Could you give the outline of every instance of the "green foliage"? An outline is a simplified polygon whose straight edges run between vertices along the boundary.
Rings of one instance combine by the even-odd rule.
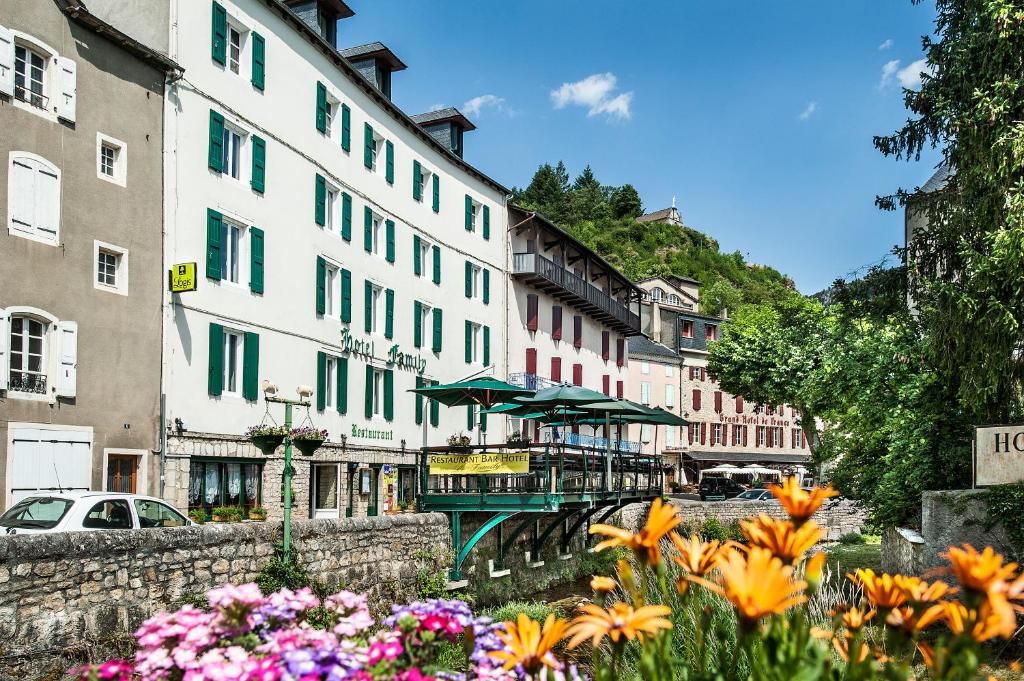
[[[204,508],[197,508],[189,511],[188,516],[192,521],[198,524],[203,524],[209,520],[209,517]]]
[[[215,518],[219,518],[226,522],[239,522],[243,519],[242,508],[235,506],[219,506],[213,508],[211,513]]]
[[[432,598],[445,598],[450,595],[447,588],[448,578],[447,566],[451,563],[451,556],[449,551],[437,548],[429,551],[419,550],[412,555],[417,562],[416,583],[417,598],[421,600]]]
[[[714,517],[707,517],[704,521],[698,533],[704,541],[709,541],[716,540],[723,543],[727,541],[730,537],[729,529],[718,519]]]
[[[630,184],[626,184],[612,191],[610,203],[613,216],[617,219],[639,217],[643,212],[641,199],[636,189]]]
[[[1007,533],[1012,551],[1011,559],[1017,562],[1024,561],[1024,522],[1020,522],[1024,516],[1024,483],[995,486],[987,490],[983,497],[986,505],[986,530],[998,525],[1002,525]]]
[[[842,535],[839,540],[840,543],[846,545],[852,545],[865,544],[867,540],[860,532],[851,532]]]
[[[549,604],[530,601],[520,601],[511,601],[500,606],[490,609],[484,611],[484,614],[490,617],[496,622],[515,621],[519,614],[524,614],[536,621],[543,622],[553,611]]]

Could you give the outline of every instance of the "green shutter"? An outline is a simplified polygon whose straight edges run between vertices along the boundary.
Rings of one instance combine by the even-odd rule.
[[[395,251],[395,224],[393,220],[387,220],[385,225],[386,229],[386,260],[390,263],[394,263],[396,254]]]
[[[430,425],[433,427],[439,427],[439,409],[440,403],[435,400],[430,400]],[[431,384],[437,385],[436,380]]]
[[[373,386],[374,370],[371,364],[367,364],[365,368],[365,377],[366,381],[365,386],[365,393],[364,397],[365,401],[365,417],[370,420],[373,416]]]
[[[373,129],[369,123],[364,123],[364,165],[368,170],[373,168],[374,155],[373,152],[373,139],[374,141]]]
[[[208,373],[208,394],[212,396],[218,396],[222,394],[223,388],[223,343],[224,335],[223,328],[220,324],[210,323],[209,328]]]
[[[468,232],[473,230],[472,216],[473,214],[473,202],[471,196],[467,194],[465,197],[465,228]]]
[[[251,186],[254,191],[261,193],[265,191],[266,150],[266,143],[260,136],[252,135],[252,169]]]
[[[227,17],[225,8],[217,2],[212,2],[212,59],[222,65],[226,65]]]
[[[259,33],[253,32],[252,37],[252,72],[251,81],[253,86],[262,91],[264,90],[265,84],[265,40]]]
[[[490,278],[488,269],[482,269],[482,297],[484,305],[489,304],[489,282]]]
[[[206,277],[220,281],[224,274],[221,269],[222,235],[222,214],[212,209],[207,209],[207,238],[206,261]]]
[[[388,288],[385,292],[385,328],[384,335],[386,339],[393,339],[394,297],[394,291]]]
[[[479,425],[480,431],[485,433],[487,430],[487,414],[482,412],[479,415]]]
[[[348,358],[340,358],[336,360],[337,367],[336,376],[336,408],[339,413],[343,414],[347,414],[348,380]]]
[[[416,392],[415,401],[416,406],[415,411],[415,421],[416,425],[422,425],[423,421],[423,396],[417,393]],[[416,387],[417,389],[425,387],[424,379],[420,376],[416,376],[415,381]]]
[[[326,383],[327,363],[327,354],[318,350],[317,357],[317,377],[316,396],[317,410],[323,412],[326,408],[326,393],[327,387]]]
[[[250,401],[257,401],[259,390],[259,335],[252,332],[245,332],[244,336],[243,359],[243,371],[242,394],[244,399]]]
[[[439,185],[439,177],[436,172],[432,177],[432,208],[434,213],[439,213],[440,202]]]
[[[489,240],[490,234],[490,213],[489,206],[485,205],[482,208],[482,219],[483,223],[482,230],[482,235],[485,240]]]
[[[325,226],[326,222],[326,179],[321,175],[316,173],[315,192],[315,221],[317,225]]]
[[[394,148],[393,143],[388,139],[385,144],[386,158],[385,176],[386,182],[390,185],[394,183]]]
[[[422,324],[422,303],[418,301],[414,301],[414,347],[418,348],[422,347],[422,337],[423,333]]]
[[[364,326],[365,332],[370,333],[372,329],[373,285],[368,279],[364,283]]]
[[[473,294],[473,284],[472,280],[473,272],[473,266],[471,262],[467,260],[465,263],[465,297],[472,298]]]
[[[352,297],[351,284],[351,272],[346,269],[341,269],[341,321],[347,323],[351,323],[351,301]]]
[[[490,366],[490,326],[482,326],[483,358],[483,362],[484,366]]]
[[[264,275],[264,255],[265,251],[264,236],[264,231],[256,227],[250,227],[250,238],[251,242],[250,253],[250,288],[253,293],[263,294],[265,278]]]
[[[439,285],[441,282],[441,255],[439,245],[432,246],[433,266],[433,283]]]
[[[436,353],[440,353],[442,349],[442,331],[443,327],[442,316],[442,310],[438,308],[434,308],[432,311],[432,351]]]
[[[421,240],[418,235],[414,235],[413,244],[413,248],[414,252],[413,256],[414,268],[414,274],[417,276],[421,276],[422,270],[421,245]]]
[[[475,406],[471,404],[467,406],[467,430],[472,431],[475,426]]]
[[[327,133],[327,90],[323,83],[318,81],[316,88],[316,129],[322,133]]]
[[[319,315],[324,315],[326,311],[326,260],[322,257],[317,255],[316,264],[316,313]]]
[[[386,421],[392,421],[394,417],[394,371],[390,369],[384,371],[383,382],[384,395],[383,396],[383,414]]]
[[[468,364],[472,363],[473,359],[472,354],[473,347],[472,346],[472,322],[466,319],[465,324],[465,362]]]
[[[373,219],[372,212],[369,206],[365,206],[364,209],[364,250],[367,252],[372,252],[373,248],[372,240],[373,242]]]
[[[352,199],[349,194],[342,192],[342,225],[341,232],[342,238],[346,241],[351,241],[352,215]]]
[[[421,187],[422,177],[422,171],[420,162],[417,160],[413,160],[413,181],[412,185],[413,197],[414,201],[421,201],[422,199]]]
[[[208,156],[208,167],[218,173],[223,172],[223,148],[224,118],[222,114],[211,109],[209,113],[209,133]]]
[[[341,132],[341,147],[345,152],[349,152],[351,148],[351,110],[347,104],[341,104],[341,123],[342,127]]]

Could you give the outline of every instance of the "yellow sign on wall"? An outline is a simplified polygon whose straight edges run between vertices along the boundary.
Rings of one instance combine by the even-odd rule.
[[[429,473],[435,475],[528,473],[530,452],[504,452],[502,453],[451,454],[431,454]]]
[[[177,264],[173,265],[169,272],[169,290],[173,293],[177,293],[193,291],[197,290],[196,262]]]

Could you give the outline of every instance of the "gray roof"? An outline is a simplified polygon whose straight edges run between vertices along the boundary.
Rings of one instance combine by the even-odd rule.
[[[702,462],[747,463],[790,463],[801,464],[809,462],[811,458],[810,454],[771,453],[767,451],[745,452],[705,451],[691,451],[684,453],[692,460]]]
[[[363,58],[378,57],[383,59],[389,63],[392,71],[399,71],[408,68],[390,49],[381,42],[377,41],[372,43],[346,48],[339,49],[339,52],[343,57],[351,61],[358,61]]]
[[[944,162],[925,183],[920,189],[921,192],[927,194],[943,189],[947,184],[952,173],[951,167]]]
[[[651,340],[644,336],[639,335],[632,336],[627,339],[630,355],[641,355],[663,359],[677,362],[681,361],[681,356],[671,349],[657,342]]]
[[[467,131],[476,129],[476,126],[457,109],[453,107],[449,107],[411,116],[412,120],[422,125],[440,122],[452,122],[462,129]]]

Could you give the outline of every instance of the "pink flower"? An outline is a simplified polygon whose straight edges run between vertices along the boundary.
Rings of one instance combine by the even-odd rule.
[[[448,624],[449,618],[436,614],[429,614],[421,622],[421,627],[427,630],[436,632],[446,628]]]
[[[366,630],[374,624],[374,620],[366,609],[357,610],[346,617],[341,617],[332,631],[340,636],[354,636],[360,632]]]
[[[413,667],[401,673],[397,677],[398,681],[435,681],[434,677],[423,675],[417,667]]]
[[[254,582],[237,586],[231,584],[209,591],[207,595],[208,601],[211,608],[227,608],[237,604],[252,608],[260,605],[265,601],[258,586]]]
[[[105,662],[99,665],[87,665],[77,668],[69,670],[69,675],[74,675],[82,681],[87,681],[92,678],[104,681],[129,681],[133,672],[133,668],[131,664],[125,660],[114,659]]]
[[[386,660],[390,661],[398,658],[403,651],[403,647],[400,641],[396,640],[375,642],[369,648],[367,654],[367,659],[370,666],[375,665],[382,660]]]

